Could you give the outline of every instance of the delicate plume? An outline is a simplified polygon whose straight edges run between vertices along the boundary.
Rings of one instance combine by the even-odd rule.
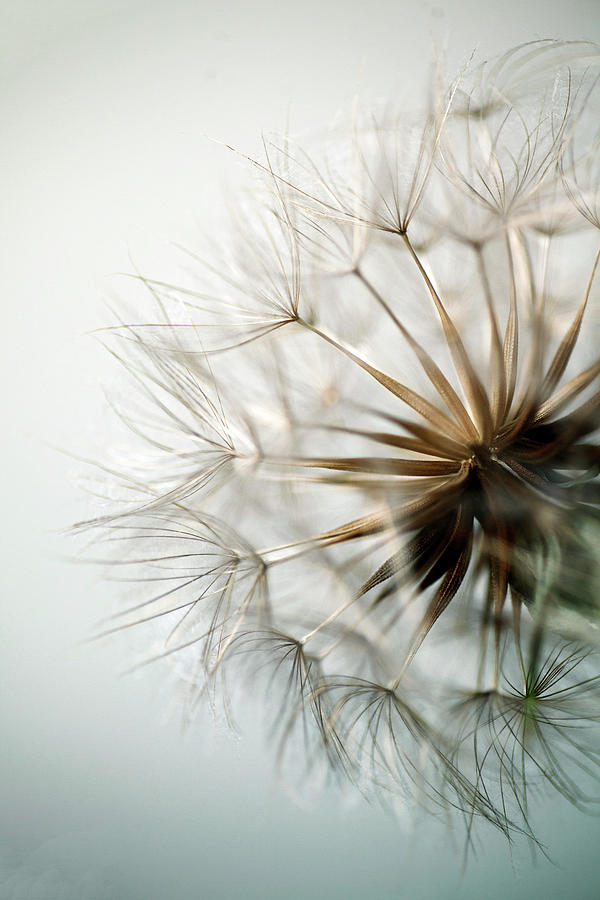
[[[140,584],[140,596],[108,629],[151,623],[158,645],[149,656],[170,656],[188,690],[190,713],[203,698],[227,687],[234,704],[262,683],[278,757],[289,779],[292,766],[303,780],[330,773],[393,806],[418,801],[434,812],[446,811],[464,821],[471,842],[476,824],[487,822],[508,836],[535,839],[534,797],[544,788],[557,791],[582,808],[593,804],[598,776],[598,628],[600,617],[600,396],[599,317],[598,50],[593,44],[544,41],[519,47],[477,68],[473,62],[446,91],[435,87],[422,117],[392,109],[354,116],[345,139],[336,132],[323,151],[299,149],[289,137],[265,144],[265,157],[252,163],[262,181],[254,210],[244,209],[235,221],[229,250],[210,250],[195,258],[197,282],[176,283],[155,272],[138,279],[154,309],[105,332],[110,349],[127,370],[131,390],[114,407],[131,433],[132,453],[121,469],[122,503],[88,524],[113,552],[114,569]]]

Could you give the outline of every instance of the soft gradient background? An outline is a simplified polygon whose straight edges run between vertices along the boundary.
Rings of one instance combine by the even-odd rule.
[[[232,0],[220,9],[206,2],[130,0],[3,0],[0,24],[0,157],[3,185],[0,219],[2,442],[1,446],[2,532],[0,667],[0,898],[39,900],[176,900],[224,898],[387,900],[394,898],[532,898],[598,900],[600,825],[555,801],[543,808],[541,831],[558,866],[539,859],[535,867],[523,847],[512,858],[499,840],[489,838],[461,881],[460,852],[444,832],[424,822],[412,837],[377,809],[341,803],[333,792],[304,810],[275,782],[259,726],[250,724],[240,741],[204,720],[182,736],[171,686],[158,669],[123,677],[129,656],[129,636],[100,644],[84,643],[119,588],[102,581],[92,568],[68,561],[72,546],[58,531],[88,511],[75,483],[83,466],[50,448],[45,442],[93,456],[110,427],[100,386],[116,377],[103,352],[86,332],[108,321],[102,299],[128,288],[115,273],[151,263],[154,271],[173,272],[169,240],[193,244],[195,233],[218,219],[224,183],[234,187],[246,178],[243,164],[206,135],[253,153],[259,148],[261,130],[282,129],[288,116],[295,131],[326,125],[361,85],[369,94],[384,96],[392,84],[424,75],[433,42],[447,45],[451,68],[477,47],[485,55],[534,37],[600,38],[598,0],[417,3],[413,0],[311,0],[301,3]]]

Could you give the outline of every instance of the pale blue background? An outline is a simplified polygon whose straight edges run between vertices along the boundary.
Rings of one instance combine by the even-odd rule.
[[[299,809],[274,779],[258,726],[238,741],[203,722],[182,738],[170,685],[148,669],[141,678],[120,675],[129,652],[126,638],[103,644],[83,644],[116,590],[88,568],[63,559],[71,548],[57,530],[87,512],[74,482],[82,467],[44,445],[43,441],[91,454],[109,425],[99,385],[113,379],[101,350],[83,333],[107,321],[100,299],[124,288],[113,273],[131,269],[130,253],[138,263],[170,261],[169,240],[192,243],[196,228],[216,219],[223,185],[244,182],[243,165],[204,134],[256,153],[262,129],[283,129],[288,112],[296,130],[326,125],[360,86],[382,97],[397,80],[420,79],[433,44],[447,37],[450,66],[461,63],[477,45],[484,54],[533,37],[600,38],[597,0],[415,3],[398,0],[227,3],[220,11],[208,3],[118,0],[3,0],[1,21],[0,158],[3,185],[0,215],[2,442],[0,453],[3,490],[0,661],[0,898],[14,900],[211,898],[348,898],[532,898],[598,900],[600,825],[553,801],[539,818],[559,868],[540,859],[535,869],[524,847],[511,859],[501,841],[490,835],[461,883],[459,854],[442,832],[424,823],[411,838],[378,810],[359,804],[347,808],[330,792],[312,810]]]

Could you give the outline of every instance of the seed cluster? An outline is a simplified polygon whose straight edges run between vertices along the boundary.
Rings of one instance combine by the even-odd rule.
[[[600,211],[599,50],[594,44],[544,41],[515,48],[487,63],[469,66],[448,90],[434,86],[425,114],[389,107],[356,117],[345,136],[336,132],[310,155],[287,138],[265,144],[264,160],[251,162],[262,183],[250,205],[238,204],[230,247],[212,246],[176,284],[145,277],[137,282],[155,306],[150,320],[110,328],[106,342],[130,374],[131,394],[118,405],[119,418],[134,438],[130,458],[119,468],[120,502],[91,523],[100,540],[117,541],[114,563],[154,590],[119,615],[115,629],[147,623],[159,642],[157,657],[171,656],[188,690],[189,709],[224,688],[234,702],[247,702],[250,678],[264,684],[282,762],[303,755],[302,771],[339,773],[387,802],[413,800],[463,816],[470,837],[476,820],[534,840],[528,797],[548,785],[582,807],[588,805],[600,755],[593,726],[600,713],[596,651],[600,605],[600,408],[599,307]]]

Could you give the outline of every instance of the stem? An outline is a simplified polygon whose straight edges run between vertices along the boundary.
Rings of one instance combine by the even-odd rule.
[[[357,596],[353,596],[351,599],[346,601],[340,606],[316,627],[301,638],[299,642],[301,645],[305,645],[308,641],[333,621],[347,609],[357,601]]]
[[[297,323],[328,343],[369,374],[392,394],[397,397],[423,417],[433,423],[437,430],[443,430],[459,443],[464,445],[464,433],[452,420],[431,403],[409,388],[372,366],[352,351],[314,325],[299,317]]]
[[[392,320],[415,354],[427,376],[446,405],[471,441],[477,441],[479,437],[478,431],[463,404],[452,386],[428,353],[413,337],[391,309],[387,302],[360,270],[356,269],[355,274]]]
[[[518,316],[516,302],[516,282],[514,261],[509,234],[506,233],[506,248],[508,257],[510,278],[509,309],[509,314],[506,327],[503,350],[505,370],[507,374],[507,392],[503,418],[506,419],[513,401],[516,383],[518,356]]]
[[[492,421],[488,398],[455,326],[419,257],[415,251],[407,234],[402,232],[402,239],[421,275],[432,298],[441,322],[446,342],[451,354],[455,368],[470,406],[475,414],[476,424],[479,439],[487,443],[491,439]]]
[[[513,630],[515,645],[517,652],[522,681],[523,692],[525,693],[527,685],[526,674],[522,652],[520,627],[521,621],[521,601],[511,588],[511,595],[513,619]]]
[[[482,283],[487,306],[491,332],[490,341],[491,409],[493,429],[494,434],[500,425],[501,415],[505,405],[506,397],[506,375],[503,363],[503,352],[499,329],[491,288],[488,277],[482,247],[478,243],[475,247],[479,273]]]

